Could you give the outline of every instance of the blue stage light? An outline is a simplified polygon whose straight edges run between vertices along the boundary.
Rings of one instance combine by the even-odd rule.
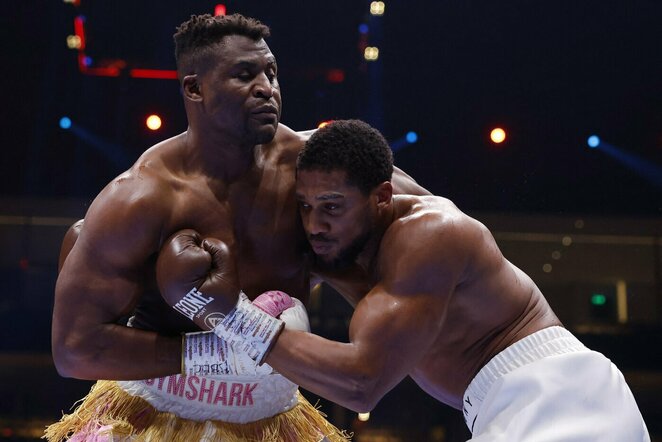
[[[588,138],[587,143],[590,148],[595,148],[599,146],[600,142],[600,138],[596,135],[592,135]]]
[[[59,121],[59,125],[61,128],[66,130],[71,128],[72,123],[71,119],[65,116],[66,117],[62,117]]]
[[[361,34],[366,34],[369,32],[369,28],[367,24],[364,23],[359,25],[358,29]]]
[[[412,144],[416,142],[418,140],[418,136],[416,132],[411,131],[406,134],[406,138],[407,142]]]

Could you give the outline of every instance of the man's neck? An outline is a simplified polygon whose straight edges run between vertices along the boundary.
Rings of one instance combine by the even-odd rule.
[[[376,223],[372,230],[372,234],[363,250],[357,258],[356,263],[365,270],[368,275],[374,275],[378,259],[379,251],[383,237],[386,231],[395,219],[395,213],[393,204],[390,204],[387,209],[380,213]]]
[[[261,146],[241,144],[238,140],[234,140],[221,134],[208,134],[201,135],[200,131],[195,131],[190,126],[184,136],[184,140],[186,156],[185,163],[188,169],[200,172],[212,178],[221,180],[228,184],[238,180],[251,170],[255,163],[256,150]]]

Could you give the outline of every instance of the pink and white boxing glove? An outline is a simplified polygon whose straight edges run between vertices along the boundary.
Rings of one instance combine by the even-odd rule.
[[[285,328],[288,329],[310,332],[310,325],[307,311],[302,303],[299,299],[291,297],[287,294],[281,291],[269,291],[260,295],[253,301],[253,305],[268,313],[268,314],[285,322]]]
[[[188,374],[199,374],[200,367],[209,367],[211,374],[248,374],[262,364],[266,355],[283,328],[310,332],[310,326],[307,312],[301,301],[280,291],[270,291],[264,293],[251,302],[242,291],[233,310],[224,316],[216,312],[218,322],[211,332],[189,333],[184,336],[184,340],[182,372]]]

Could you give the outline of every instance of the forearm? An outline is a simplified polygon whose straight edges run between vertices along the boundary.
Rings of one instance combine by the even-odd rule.
[[[82,379],[137,380],[165,376],[181,372],[181,338],[163,336],[153,332],[112,324],[104,324],[81,333],[53,340],[53,356],[57,370],[62,376]]]
[[[309,391],[345,407],[360,412],[369,411],[386,392],[380,390],[379,376],[381,371],[371,363],[370,358],[362,358],[358,347],[354,344],[331,341],[313,334],[285,329],[281,334],[266,358],[266,362],[287,378]]]

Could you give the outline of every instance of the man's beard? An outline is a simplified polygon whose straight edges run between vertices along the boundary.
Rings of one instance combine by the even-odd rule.
[[[333,272],[345,270],[351,267],[355,262],[358,256],[364,249],[371,236],[371,231],[368,230],[356,238],[345,248],[340,251],[337,257],[330,261],[325,260],[321,257],[315,254],[315,268],[320,271],[325,272]]]

